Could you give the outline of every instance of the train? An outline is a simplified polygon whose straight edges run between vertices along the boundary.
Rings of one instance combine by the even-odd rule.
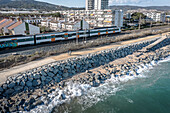
[[[62,32],[48,33],[43,34],[29,35],[23,36],[25,35],[10,36],[0,37],[0,49],[14,47],[29,45],[35,45],[43,43],[48,43],[58,41],[74,39],[78,38],[89,37],[99,36],[103,35],[107,35],[116,33],[120,33],[121,31],[122,30],[118,27],[114,26],[110,27],[106,27],[96,28],[88,30],[69,31]]]

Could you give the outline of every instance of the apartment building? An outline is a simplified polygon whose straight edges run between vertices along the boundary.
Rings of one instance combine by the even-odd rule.
[[[41,26],[47,27],[54,31],[59,31],[66,30],[70,31],[75,30],[80,30],[80,29],[82,30],[89,29],[89,24],[83,19],[76,18],[72,17],[72,18],[70,17],[68,18],[48,18],[45,20],[41,22]]]
[[[158,22],[165,22],[166,20],[166,14],[162,12],[146,12],[142,13],[145,14],[151,21]]]
[[[147,16],[147,21],[160,22],[165,22],[166,20],[166,16],[165,12],[160,12],[156,10],[149,10],[143,9],[140,9],[136,10],[128,10],[127,13],[130,18],[130,14],[131,15],[136,12],[142,13]]]
[[[116,10],[115,13],[115,21],[114,25],[118,27],[123,27],[123,11],[121,10]]]
[[[33,17],[26,17],[25,16],[24,21],[30,24],[37,24],[41,23],[42,19],[41,18]]]
[[[108,9],[109,0],[86,0],[86,10],[101,10]]]
[[[17,20],[5,19],[1,21],[0,22],[0,23],[5,22],[2,24],[0,24],[0,33],[6,35],[32,35],[40,33],[40,28],[38,27],[25,22]]]
[[[94,8],[94,0],[86,0],[86,10],[93,10]]]
[[[99,10],[108,9],[108,6],[109,0],[95,0],[94,4],[94,8],[95,10]]]
[[[104,27],[115,26],[122,27],[123,25],[123,11],[121,10],[71,10],[69,11],[58,11],[62,14],[65,15],[65,18],[71,18],[80,19],[84,19],[90,24],[90,28],[99,27]]]
[[[78,30],[84,30],[89,29],[89,25],[84,19],[80,20],[82,19],[77,19],[73,21],[68,21],[64,23],[62,23],[62,26],[63,30],[67,30],[70,31],[75,30],[73,31]]]

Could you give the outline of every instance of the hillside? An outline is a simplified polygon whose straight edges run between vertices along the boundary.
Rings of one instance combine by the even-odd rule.
[[[121,9],[125,11],[130,10],[136,10],[140,8],[143,9],[152,10],[150,9],[155,9],[161,11],[170,11],[170,6],[146,6],[148,7],[137,6],[123,5],[112,5],[114,6],[109,6],[110,8],[115,10],[116,9]]]
[[[50,4],[50,3],[43,2],[32,0],[0,0],[0,8],[15,8],[21,10],[19,9],[23,9],[30,10],[31,9],[43,11],[60,10],[80,9],[84,9],[86,8],[81,8],[67,7],[59,5]],[[139,6],[121,5],[112,5],[114,6],[109,6],[110,9],[121,9],[125,11],[128,10],[135,10],[140,8],[143,9],[148,9],[146,10],[154,9],[162,11],[170,11],[170,6],[149,6],[145,7]]]
[[[76,8],[71,8],[63,6],[51,4],[49,3],[36,1],[34,0],[0,0],[0,8],[11,8],[26,9],[30,9],[43,10],[47,11],[54,10],[63,10],[74,9],[78,9]]]

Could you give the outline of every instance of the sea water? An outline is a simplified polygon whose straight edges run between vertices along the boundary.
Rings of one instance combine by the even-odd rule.
[[[133,77],[135,76],[125,76],[122,78],[112,78],[106,81],[105,84],[95,88],[93,87],[91,88],[84,94],[75,98],[67,103],[55,108],[51,111],[54,113],[58,112],[71,113],[170,113],[170,58],[169,58],[162,61],[155,65],[154,61],[153,63],[149,65],[145,66],[144,70],[139,70],[139,72],[141,72],[139,76]]]

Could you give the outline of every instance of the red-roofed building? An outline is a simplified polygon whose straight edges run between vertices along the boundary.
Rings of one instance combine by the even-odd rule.
[[[1,25],[6,22],[8,21],[8,19],[4,19],[0,21],[0,25]]]
[[[9,20],[0,25],[0,33],[5,35],[9,33],[9,30],[7,28],[13,24],[15,23],[15,21]]]
[[[20,25],[21,24],[23,23],[20,21],[18,21],[12,25],[7,28],[10,30],[11,30],[16,27]]]
[[[0,25],[0,29],[1,29],[7,25],[13,22],[14,21],[11,20],[7,21]]]
[[[40,28],[31,24],[29,24],[25,22],[18,21],[12,25],[8,27],[9,33],[11,35],[30,35],[39,34],[40,32]]]
[[[25,22],[19,21],[21,19],[18,19],[18,21],[16,20],[8,19],[4,19],[0,21],[0,34],[9,35],[30,35],[39,34],[40,32],[40,28],[31,24]]]

